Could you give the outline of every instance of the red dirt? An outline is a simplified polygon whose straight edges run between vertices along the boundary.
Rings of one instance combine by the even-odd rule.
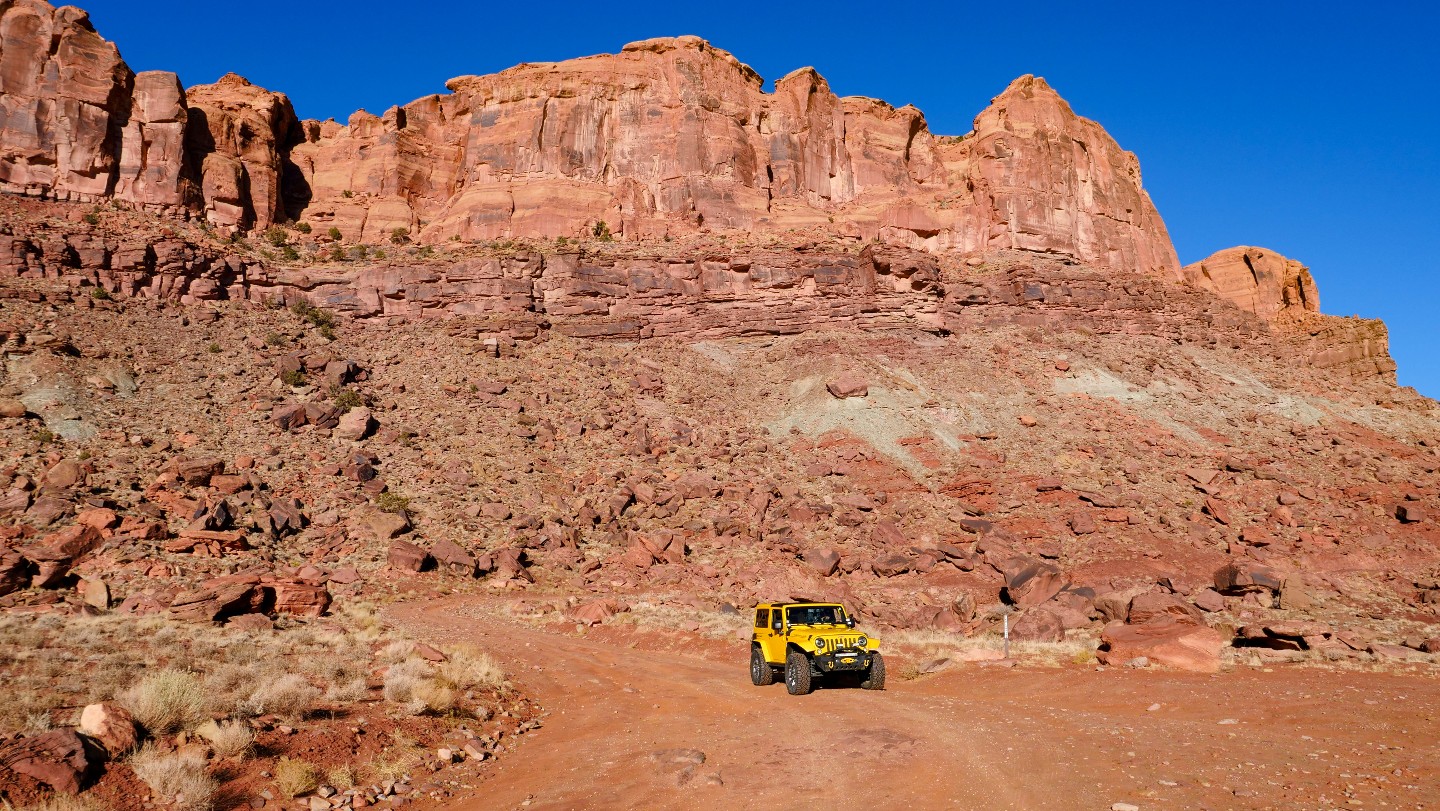
[[[886,692],[824,688],[807,697],[789,697],[781,684],[761,689],[748,684],[745,644],[719,645],[682,634],[629,637],[603,626],[584,637],[516,625],[489,614],[481,598],[468,597],[402,607],[395,617],[424,639],[477,642],[495,653],[518,686],[550,711],[543,727],[494,767],[473,797],[445,807],[453,809],[747,808],[858,804],[868,808],[1107,808],[1122,801],[1144,808],[1316,808],[1338,805],[1428,807],[1440,801],[1440,681],[1427,672],[1383,673],[1314,668],[1239,669],[1216,676],[1084,667],[1002,669],[969,665],[908,681],[893,676]],[[700,749],[707,757],[687,781],[651,763],[650,753],[671,748]]]

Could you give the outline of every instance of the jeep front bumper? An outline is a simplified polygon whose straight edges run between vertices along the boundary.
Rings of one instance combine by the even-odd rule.
[[[822,674],[834,672],[863,671],[870,667],[870,655],[867,651],[845,650],[816,654],[813,658],[814,669]]]

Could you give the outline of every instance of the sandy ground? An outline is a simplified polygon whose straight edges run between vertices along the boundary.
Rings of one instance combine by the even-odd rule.
[[[780,683],[763,689],[749,684],[746,647],[672,637],[577,635],[529,628],[496,618],[473,596],[404,607],[395,618],[425,638],[444,643],[472,641],[492,650],[520,686],[550,711],[543,728],[527,736],[470,798],[449,806],[456,811],[491,809],[637,809],[817,807],[1011,809],[1107,809],[1119,802],[1146,809],[1433,808],[1440,804],[1440,678],[1425,673],[1395,674],[1312,668],[1243,669],[1214,676],[1122,669],[961,667],[908,681],[893,676],[884,693],[839,687],[792,698]],[[700,750],[706,759],[687,773],[685,759],[657,762],[654,753],[672,749]]]

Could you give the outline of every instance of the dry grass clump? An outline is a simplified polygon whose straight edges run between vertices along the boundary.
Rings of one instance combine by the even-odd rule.
[[[245,711],[253,715],[272,714],[295,720],[302,720],[310,712],[321,695],[321,691],[313,686],[303,677],[296,674],[287,674],[274,681],[268,681],[257,688],[243,704]]]
[[[192,727],[207,720],[211,705],[210,697],[201,679],[189,671],[167,668],[148,675],[120,695],[120,703],[128,709],[142,726],[153,734],[169,733]]]
[[[220,723],[212,721],[201,725],[196,731],[197,735],[208,742],[216,757],[221,759],[230,758],[244,759],[253,754],[255,743],[255,734],[248,725],[238,722]]]
[[[505,686],[505,677],[503,671],[490,655],[476,646],[463,644],[447,651],[448,660],[439,666],[439,676],[460,690],[470,690],[479,688],[500,689]]]
[[[107,811],[95,801],[83,796],[61,795],[57,794],[36,803],[22,807],[16,811]],[[10,806],[7,802],[4,807],[9,811]]]
[[[399,705],[412,715],[420,715],[428,712],[443,713],[453,708],[455,704],[454,690],[445,685],[441,684],[435,676],[431,667],[423,660],[412,658],[392,665],[388,668],[384,682],[384,696],[387,701]]]
[[[277,787],[285,796],[293,798],[313,791],[319,787],[320,772],[314,765],[304,760],[287,758],[282,757],[275,765],[273,772]]]
[[[194,752],[165,753],[148,744],[130,758],[130,765],[138,777],[150,787],[157,802],[168,803],[169,807],[181,811],[211,811],[219,783],[207,773],[204,756]]]
[[[365,679],[357,678],[347,682],[334,684],[326,691],[324,697],[325,701],[335,704],[351,704],[366,700],[369,696],[369,686]]]

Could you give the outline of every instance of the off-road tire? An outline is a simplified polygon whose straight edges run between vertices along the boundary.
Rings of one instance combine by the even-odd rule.
[[[807,657],[802,653],[793,650],[788,653],[785,672],[785,680],[788,693],[792,695],[805,695],[810,693],[812,688],[811,683],[810,663]]]
[[[750,670],[752,682],[755,686],[768,686],[775,682],[775,670],[766,660],[760,646],[752,646]]]
[[[882,655],[878,652],[872,655],[872,661],[865,678],[861,683],[861,688],[869,690],[883,690],[885,686],[885,665]]]

